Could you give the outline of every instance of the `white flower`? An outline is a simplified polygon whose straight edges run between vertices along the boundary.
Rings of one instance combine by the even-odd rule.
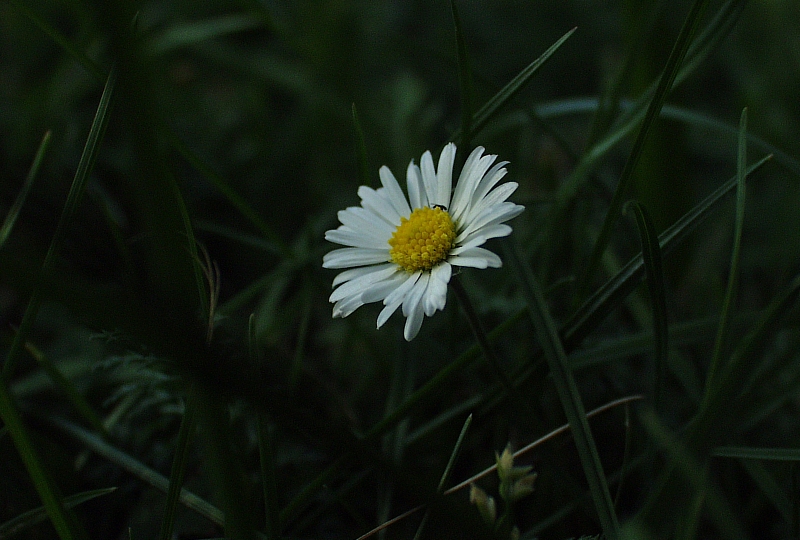
[[[333,317],[345,317],[366,303],[382,301],[385,306],[377,318],[377,328],[381,327],[400,306],[406,319],[404,335],[409,342],[418,334],[424,315],[430,316],[444,308],[453,266],[480,268],[500,267],[502,263],[497,255],[481,247],[488,239],[510,235],[512,229],[503,223],[523,212],[524,207],[505,200],[519,187],[516,182],[499,183],[506,173],[506,161],[493,165],[497,155],[483,155],[484,148],[478,146],[468,157],[455,187],[451,195],[452,172],[457,146],[451,143],[443,148],[436,171],[430,151],[424,153],[419,167],[412,160],[407,169],[408,200],[391,171],[385,165],[379,170],[382,188],[358,187],[361,206],[348,208],[337,213],[341,226],[325,233],[326,240],[348,247],[333,250],[324,256],[323,268],[344,269],[333,281],[334,290],[329,299],[334,304]]]

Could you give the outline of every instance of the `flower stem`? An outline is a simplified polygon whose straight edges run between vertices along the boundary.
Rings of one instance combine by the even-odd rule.
[[[454,276],[450,283],[468,320],[471,329],[490,367],[494,370],[496,375],[511,396],[523,405],[531,413],[531,406],[521,395],[501,367],[499,360],[489,343],[487,335],[482,325],[475,309],[462,283],[458,276]]]

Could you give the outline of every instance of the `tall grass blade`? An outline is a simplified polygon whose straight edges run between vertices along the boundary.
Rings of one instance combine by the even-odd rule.
[[[716,448],[713,452],[713,455],[719,457],[729,457],[743,459],[779,461],[800,461],[800,448],[766,448],[750,447],[724,446]]]
[[[189,400],[185,400],[183,417],[181,421],[175,453],[170,474],[164,514],[159,535],[159,540],[170,540],[173,536],[173,530],[187,465],[191,448],[190,443],[191,437],[195,429],[194,408]]]
[[[27,529],[46,520],[47,518],[47,511],[45,507],[40,507],[23,513],[10,520],[0,524],[0,538],[11,538],[21,533]],[[80,493],[64,498],[63,503],[66,509],[70,509],[96,498],[113,492],[118,488],[112,487],[88,491]]]
[[[727,286],[720,315],[720,319],[706,381],[709,387],[714,384],[714,378],[729,344],[729,329],[731,314],[734,308],[737,288],[739,281],[739,265],[745,206],[745,173],[747,160],[746,153],[747,107],[741,112],[738,142],[736,204],[735,225]]]
[[[364,134],[355,103],[352,103],[351,110],[355,142],[355,151],[361,185],[372,187],[371,172],[368,159]]]
[[[575,27],[560,38],[538,58],[526,67],[481,107],[473,116],[471,123],[473,136],[480,132],[502,107],[515,97],[524,87],[535,73],[539,70],[576,30]],[[452,135],[451,140],[460,140],[462,136],[460,129]]]
[[[24,203],[36,177],[42,163],[51,139],[51,131],[47,130],[39,146],[30,169],[20,191],[17,196],[0,228],[0,250],[4,245],[14,226]]]
[[[633,178],[633,174],[644,149],[644,144],[651,128],[659,114],[667,95],[671,88],[707,5],[709,0],[695,0],[675,43],[638,132],[630,154],[626,162],[602,227],[586,266],[579,290],[584,292],[590,285],[591,279],[610,240],[611,234],[620,214],[624,201],[628,195]]]
[[[228,35],[263,27],[266,21],[261,17],[257,17],[247,14],[231,14],[201,21],[181,24],[176,25],[164,31],[149,42],[148,53],[158,55],[197,43]]]
[[[9,380],[22,349],[38,313],[42,283],[46,279],[66,237],[68,229],[73,220],[84,193],[90,174],[93,169],[108,122],[117,78],[116,70],[112,69],[105,86],[64,207],[38,277],[37,285],[31,295],[18,330],[15,336],[3,367],[3,376]]]
[[[544,351],[560,400],[570,426],[604,534],[609,540],[616,540],[620,535],[619,525],[608,486],[599,456],[587,420],[585,410],[560,337],[554,321],[551,316],[539,284],[532,272],[519,256],[515,248],[507,240],[504,245],[508,260],[518,279],[540,345]]]
[[[467,149],[470,148],[472,134],[473,96],[471,67],[462,27],[455,0],[451,0],[450,4],[454,25],[457,52],[459,85],[461,100],[461,134],[458,144]]]
[[[117,448],[84,428],[66,420],[51,417],[47,420],[60,430],[83,444],[89,449],[102,457],[124,469],[145,483],[165,493],[169,491],[169,480],[165,477],[125,452]],[[205,500],[183,488],[180,492],[180,500],[182,504],[220,526],[224,525],[225,519],[223,512]]]
[[[613,277],[586,299],[564,326],[562,333],[566,350],[571,350],[586,337],[590,331],[596,327],[602,319],[624,300],[638,284],[643,274],[643,260],[641,254],[632,259]],[[666,254],[683,240],[705,219],[716,209],[721,202],[737,186],[737,178],[734,177],[715,190],[660,235],[659,239],[662,255]],[[772,158],[768,156],[748,168],[747,174],[748,178]]]
[[[661,400],[661,391],[664,368],[668,359],[669,343],[669,330],[666,301],[666,295],[662,264],[660,244],[651,218],[644,205],[637,201],[633,201],[628,205],[634,212],[640,235],[643,259],[648,287],[650,294],[653,313],[653,331],[655,342],[653,399],[657,411]]]
[[[64,507],[58,488],[43,465],[31,438],[22,421],[20,413],[13,401],[7,386],[5,377],[0,374],[0,416],[7,429],[50,518],[61,540],[82,540],[88,538],[86,532],[81,528],[74,515]]]
[[[437,489],[437,495],[442,493],[445,485],[449,479],[455,464],[461,451],[467,433],[471,424],[473,416],[470,414],[465,421],[463,425],[460,433],[451,453],[450,457],[441,477]],[[424,516],[415,533],[414,540],[418,540],[422,537],[422,533],[429,517],[429,510]]]
[[[673,434],[665,427],[652,410],[646,409],[641,412],[640,417],[643,426],[650,437],[666,455],[670,466],[677,471],[696,494],[700,494],[704,497],[709,516],[724,538],[739,540],[746,540],[748,536],[740,524],[736,514],[720,492],[711,482],[705,466],[697,461],[688,448]]]

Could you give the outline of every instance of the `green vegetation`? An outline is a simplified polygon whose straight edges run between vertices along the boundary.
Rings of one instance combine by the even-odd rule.
[[[409,1],[360,0],[201,2],[108,2],[0,0],[0,490],[0,537],[77,539],[214,538],[248,539],[365,538],[609,539],[800,538],[800,311],[800,4],[792,0],[711,0],[591,2]],[[448,141],[458,144],[453,183],[475,145],[509,163],[505,180],[520,184],[510,200],[525,207],[508,236],[485,243],[503,262],[501,269],[458,268],[449,282],[447,304],[408,342],[399,310],[377,330],[378,302],[334,320],[329,296],[338,270],[322,269],[323,256],[335,248],[324,233],[339,226],[336,212],[359,204],[358,185],[380,187],[379,167],[388,165],[405,189],[405,168],[429,149],[436,160]]]

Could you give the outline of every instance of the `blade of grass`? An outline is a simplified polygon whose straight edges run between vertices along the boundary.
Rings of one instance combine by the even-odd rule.
[[[456,5],[455,0],[451,0],[450,4],[454,25],[458,65],[458,73],[461,102],[461,135],[457,143],[464,148],[470,148],[472,133],[473,97],[471,67],[460,19]]]
[[[241,13],[221,16],[200,21],[174,25],[151,39],[147,51],[152,54],[160,55],[178,48],[185,47],[193,44],[227,35],[255,29],[265,26],[266,22],[263,18]]]
[[[727,457],[743,459],[778,461],[800,461],[800,448],[766,448],[750,447],[728,446],[723,446],[715,449],[712,455],[719,457]]]
[[[29,192],[38,173],[51,139],[51,131],[47,130],[38,148],[31,166],[22,187],[10,209],[0,229],[0,249],[1,249],[11,232]]]
[[[179,430],[177,444],[170,474],[164,513],[159,536],[160,540],[170,540],[173,536],[173,530],[187,465],[191,448],[189,443],[195,428],[194,413],[194,406],[186,399],[184,406],[184,411]]]
[[[47,518],[47,511],[45,507],[40,507],[23,513],[0,525],[0,538],[10,538],[19,534],[29,528],[46,520]],[[70,509],[96,498],[113,492],[118,488],[112,487],[78,493],[65,498],[63,501],[65,508]]]
[[[470,414],[465,421],[463,425],[460,433],[454,446],[447,464],[440,479],[436,492],[437,495],[442,493],[460,453],[468,430],[471,424],[473,416]],[[413,540],[419,540],[429,517],[429,511],[427,511],[418,527]]]
[[[653,222],[644,205],[637,201],[631,201],[628,207],[633,209],[639,231],[647,283],[650,294],[653,313],[653,332],[655,341],[653,399],[657,412],[659,409],[663,372],[667,362],[669,349],[669,329],[666,302],[666,295],[662,265],[661,250]]]
[[[698,462],[689,449],[673,434],[665,427],[652,410],[646,409],[639,414],[642,425],[649,436],[666,454],[670,464],[680,473],[684,480],[696,493],[704,496],[709,515],[712,521],[725,538],[744,540],[748,538],[735,513],[718,489],[711,483],[705,466]]]
[[[729,329],[731,314],[734,308],[737,288],[739,280],[739,267],[741,244],[745,207],[745,175],[747,158],[746,153],[747,107],[741,112],[738,142],[737,175],[735,226],[728,278],[727,284],[720,315],[720,319],[706,381],[707,388],[714,384],[714,378],[722,360],[722,356],[726,353],[729,346]]]
[[[48,278],[52,266],[61,248],[70,225],[73,220],[85,190],[90,174],[93,169],[108,122],[117,78],[116,70],[112,69],[105,86],[80,160],[63,210],[41,268],[36,285],[29,300],[20,325],[6,358],[2,373],[6,380],[10,379],[15,365],[38,313],[42,284]]]
[[[35,446],[27,430],[24,425],[19,411],[13,401],[7,386],[5,377],[0,373],[0,415],[38,493],[59,537],[63,540],[79,540],[88,539],[88,535],[81,527],[72,512],[65,508],[57,486],[52,479],[42,463]]]
[[[90,426],[101,434],[105,439],[109,435],[101,419],[86,399],[78,390],[74,384],[51,362],[49,358],[32,343],[28,342],[25,346],[27,350],[44,370],[55,386],[61,389],[67,396],[69,401],[78,413],[87,421]]]
[[[539,70],[576,30],[574,27],[558,40],[539,57],[526,67],[481,107],[473,116],[471,123],[473,136],[480,132],[499,110],[519,93],[529,81],[532,76]],[[463,137],[460,129],[451,136],[451,140],[459,140]]]
[[[695,0],[675,43],[638,132],[631,151],[625,165],[602,227],[586,266],[579,286],[580,296],[583,297],[600,262],[601,257],[607,246],[633,179],[633,174],[644,148],[644,144],[670,90],[705,10],[709,0]]]
[[[613,277],[586,299],[565,324],[563,330],[565,350],[571,350],[588,335],[611,310],[622,302],[640,281],[644,270],[642,257],[640,253],[632,259]],[[738,184],[735,176],[718,188],[683,216],[659,236],[659,243],[664,256],[691,233],[720,203]],[[747,172],[748,177],[762,167],[772,156],[767,156],[749,168]]]
[[[58,45],[67,52],[67,54],[76,60],[92,75],[99,81],[105,80],[107,75],[102,68],[77,48],[54,27],[29,8],[26,2],[18,0],[7,0],[11,5],[21,12]]]
[[[611,540],[616,540],[620,534],[619,525],[601,462],[587,420],[585,410],[560,337],[537,280],[530,269],[519,256],[514,246],[507,241],[503,244],[510,264],[517,277],[540,345],[544,351],[561,403],[567,417],[602,528],[606,537]]]
[[[355,151],[361,185],[372,187],[372,183],[369,163],[367,155],[365,140],[360,120],[355,103],[352,103],[351,111],[352,115],[355,143]]]
[[[46,420],[71,437],[80,442],[92,451],[124,469],[147,484],[165,493],[169,491],[169,480],[140,461],[114,446],[87,430],[69,421],[49,416]],[[180,492],[180,500],[182,504],[220,526],[224,526],[224,515],[222,511],[193,493],[183,488]]]

